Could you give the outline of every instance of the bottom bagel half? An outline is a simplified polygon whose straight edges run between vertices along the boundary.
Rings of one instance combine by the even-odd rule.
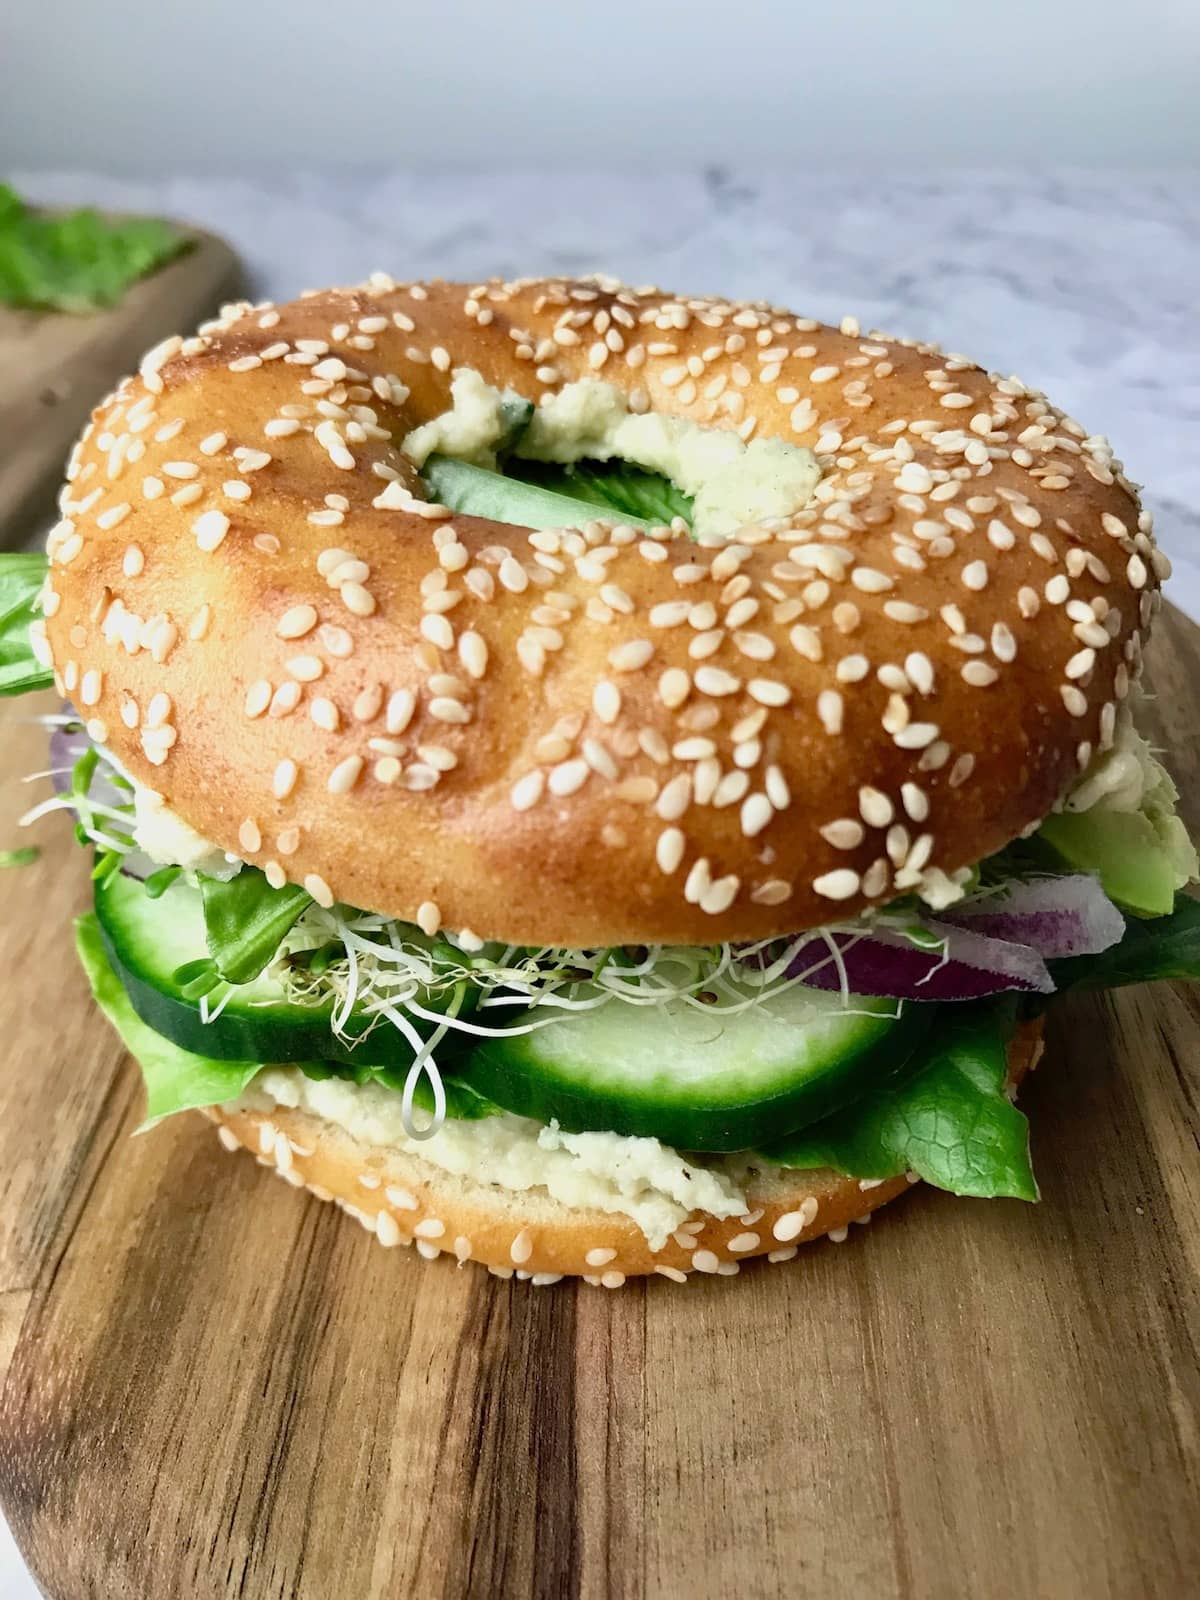
[[[428,1259],[444,1254],[485,1264],[492,1273],[547,1284],[569,1275],[606,1288],[619,1288],[629,1277],[655,1274],[681,1282],[692,1272],[731,1275],[748,1259],[765,1255],[771,1263],[791,1260],[801,1244],[824,1235],[843,1236],[846,1228],[911,1187],[906,1175],[872,1183],[824,1169],[803,1171],[766,1166],[748,1170],[744,1179],[746,1211],[724,1219],[699,1209],[678,1224],[657,1251],[630,1215],[569,1205],[540,1187],[513,1188],[477,1175],[452,1174],[424,1157],[392,1146],[365,1142],[330,1120],[278,1103],[261,1107],[225,1106],[206,1109],[226,1149],[245,1148],[295,1186],[341,1206],[386,1246],[413,1245]],[[1041,1019],[1021,1025],[1008,1047],[1009,1082],[1014,1088],[1036,1064],[1042,1049]]]

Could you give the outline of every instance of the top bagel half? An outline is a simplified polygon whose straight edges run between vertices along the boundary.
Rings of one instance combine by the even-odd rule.
[[[1166,570],[1136,496],[1105,444],[1023,385],[926,346],[826,326],[768,307],[626,289],[608,279],[401,285],[385,277],[277,307],[237,305],[191,339],[167,341],[97,412],[72,460],[45,596],[47,638],[60,687],[121,762],[209,841],[318,898],[521,944],[710,943],[804,929],[941,881],[1037,823],[1113,731]],[[823,470],[810,504],[789,517],[710,541],[598,522],[580,532],[538,532],[433,508],[398,441],[448,406],[451,374],[464,366],[534,401],[584,377],[618,385],[634,407],[813,448]]]

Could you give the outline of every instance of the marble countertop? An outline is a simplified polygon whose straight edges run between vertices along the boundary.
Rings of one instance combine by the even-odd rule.
[[[377,267],[399,276],[454,278],[606,270],[634,282],[771,300],[829,321],[850,313],[890,332],[933,339],[1040,387],[1093,431],[1107,433],[1156,514],[1159,538],[1176,565],[1169,597],[1200,619],[1200,317],[1195,306],[1200,249],[1200,175],[1069,174],[759,175],[713,170],[639,175],[295,175],[273,180],[201,178],[125,181],[79,173],[13,175],[18,189],[45,203],[88,203],[183,217],[224,235],[244,257],[255,294],[285,299],[307,286],[358,280]],[[36,1594],[0,1521],[0,1597],[16,1600]]]

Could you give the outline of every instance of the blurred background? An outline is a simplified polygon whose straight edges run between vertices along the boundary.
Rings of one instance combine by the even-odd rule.
[[[339,7],[324,0],[209,0],[193,5],[65,0],[23,5],[10,0],[0,32],[9,85],[0,107],[0,148],[15,167],[72,166],[85,156],[98,170],[135,174],[379,167],[428,168],[596,167],[644,171],[650,166],[743,163],[832,171],[854,163],[909,165],[1177,164],[1195,159],[1200,143],[1200,6],[1193,0],[1011,0],[1001,7],[970,0],[851,0],[819,6],[781,0],[681,5],[622,0],[584,7],[565,0],[518,0],[504,7],[463,0]]]

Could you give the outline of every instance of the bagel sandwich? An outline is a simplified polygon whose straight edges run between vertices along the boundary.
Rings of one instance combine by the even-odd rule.
[[[926,345],[751,304],[628,288],[609,278],[401,284],[380,273],[361,286],[227,309],[192,336],[161,343],[96,411],[73,453],[45,556],[1,557],[4,691],[54,685],[65,703],[51,734],[56,791],[29,814],[66,809],[93,857],[94,904],[75,934],[96,999],[144,1069],[148,1121],[194,1109],[294,1185],[337,1202],[379,1239],[545,1284],[570,1275],[610,1288],[641,1275],[735,1274],[748,1258],[791,1259],[808,1238],[836,1237],[920,1178],[961,1196],[1037,1198],[1017,1084],[1039,1056],[1044,1008],[1067,989],[1200,974],[1200,913],[1183,890],[1198,870],[1171,779],[1135,725],[1142,652],[1169,569],[1135,489],[1108,445],[1027,385]]]

